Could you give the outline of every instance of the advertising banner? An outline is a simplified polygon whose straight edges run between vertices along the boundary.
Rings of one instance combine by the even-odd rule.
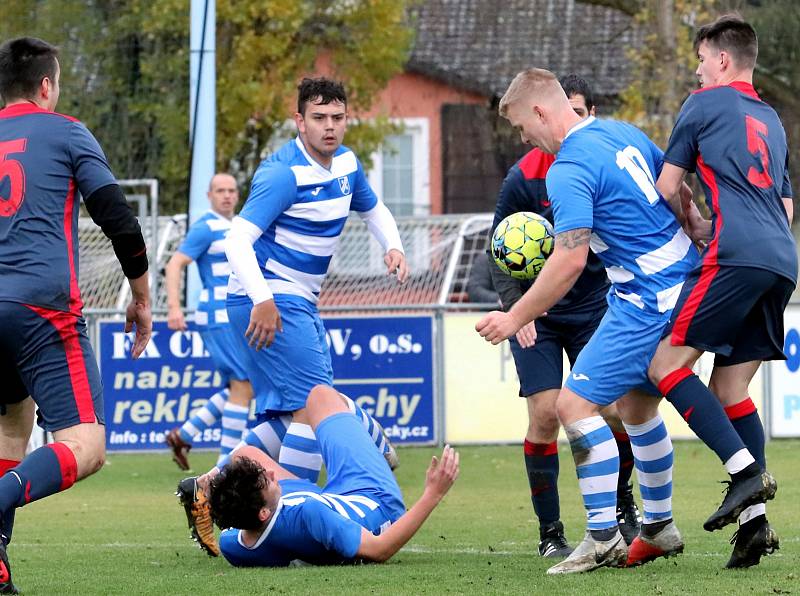
[[[347,395],[379,421],[392,441],[399,444],[429,444],[435,442],[434,367],[432,320],[430,316],[335,317],[325,316],[324,321],[327,332],[334,373],[334,385],[338,390]]]
[[[770,436],[775,437],[800,437],[800,305],[790,305],[785,312],[784,319],[785,340],[784,345],[784,350],[787,360],[770,362],[770,411],[771,429]]]
[[[473,328],[484,313],[454,313],[444,316],[445,405],[445,441],[453,443],[521,443],[527,430],[528,420],[526,400],[518,397],[519,384],[508,342],[493,346],[478,335]],[[670,434],[674,439],[692,439],[696,438],[684,420],[666,400],[661,400],[660,411]],[[763,376],[759,369],[750,385],[750,395],[760,412],[763,401]],[[713,366],[714,354],[704,354],[694,368],[702,380],[707,383]],[[795,403],[790,396],[787,403],[797,405],[795,428],[800,435],[800,394]],[[799,394],[797,376],[787,383],[786,388],[795,387],[789,393]],[[569,361],[564,357],[563,369],[565,377],[569,370]],[[562,428],[559,438],[564,440],[565,436]],[[800,330],[800,312],[796,327]],[[800,354],[796,360],[800,367]]]
[[[222,381],[204,347],[201,335],[192,322],[185,333],[169,330],[165,321],[155,321],[152,341],[138,360],[130,359],[131,335],[124,334],[121,321],[100,321],[98,354],[104,387],[108,450],[144,450],[165,448],[164,436],[167,431],[182,424],[222,388]],[[435,442],[432,317],[381,317],[347,318],[331,317],[325,319],[332,359],[336,388],[349,396],[382,423],[393,442],[423,444]],[[215,448],[219,446],[220,429],[218,423],[195,440],[194,448]]]

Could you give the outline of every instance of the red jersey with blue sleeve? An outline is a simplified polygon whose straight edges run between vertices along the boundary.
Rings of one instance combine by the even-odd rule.
[[[705,192],[706,202],[711,213],[713,238],[703,253],[703,264],[743,266],[770,270],[795,282],[797,277],[797,257],[794,239],[789,227],[786,212],[781,199],[793,196],[788,171],[788,154],[785,130],[776,112],[760,99],[752,85],[744,82],[734,82],[728,85],[700,89],[688,97],[681,109],[664,158],[666,162],[692,172],[696,171]]]
[[[99,144],[85,126],[73,118],[45,110],[28,103],[12,105],[0,111],[0,280],[0,300],[27,304],[80,315],[82,304],[78,283],[78,191],[86,198],[101,187],[117,184]]]

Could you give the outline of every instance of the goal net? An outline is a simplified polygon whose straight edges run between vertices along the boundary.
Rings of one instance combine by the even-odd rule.
[[[397,221],[410,270],[409,280],[401,287],[392,276],[387,275],[381,247],[357,215],[352,217],[347,222],[321,292],[319,304],[321,308],[395,306],[441,305],[468,301],[467,285],[473,262],[478,258],[484,258],[492,218],[490,214],[399,217]],[[80,218],[79,237],[81,253],[80,283],[86,308],[123,310],[130,297],[128,284],[121,272],[110,244],[101,231],[89,218]],[[143,232],[154,261],[151,267],[151,287],[155,288],[152,302],[154,310],[166,308],[166,294],[162,283],[164,266],[181,242],[186,231],[186,215],[157,217],[157,226],[143,225]],[[155,238],[151,237],[153,227],[156,231]],[[160,279],[153,281],[153,273]]]

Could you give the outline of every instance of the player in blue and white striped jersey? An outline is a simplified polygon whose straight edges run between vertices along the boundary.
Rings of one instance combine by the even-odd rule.
[[[489,341],[497,343],[516,333],[521,345],[532,345],[536,336],[525,332],[529,321],[544,315],[572,286],[584,268],[590,246],[605,267],[612,286],[608,295],[609,307],[595,333],[578,356],[557,400],[557,412],[570,442],[588,521],[588,530],[583,541],[566,560],[548,569],[548,574],[590,571],[599,567],[640,563],[681,552],[684,545],[671,516],[673,446],[658,411],[659,395],[646,373],[685,277],[698,260],[698,253],[674,216],[669,204],[658,194],[653,184],[663,164],[663,154],[641,131],[626,123],[577,117],[552,72],[531,68],[516,77],[500,103],[500,111],[520,132],[522,139],[558,156],[546,175],[547,191],[554,208],[556,248],[533,285],[508,313],[490,312],[475,328]],[[650,551],[629,553],[618,528],[615,512],[619,456],[612,432],[600,415],[601,408],[618,400],[618,409],[629,435],[643,501],[643,523],[637,545],[656,543]]]
[[[185,238],[166,266],[166,288],[168,300],[168,325],[170,329],[184,331],[187,327],[180,301],[180,282],[183,271],[192,262],[196,263],[203,288],[195,314],[195,322],[198,326],[205,345],[222,377],[225,388],[214,395],[179,428],[172,429],[165,438],[173,453],[173,458],[182,470],[190,469],[187,456],[194,438],[221,419],[220,459],[224,459],[241,440],[246,426],[253,391],[238,351],[238,342],[230,325],[225,304],[230,267],[225,254],[224,239],[229,230],[239,197],[236,180],[230,174],[218,173],[210,181],[208,195],[210,209],[191,225]]]
[[[348,404],[332,387],[316,386],[310,393],[305,410],[307,417],[320,443],[327,473],[327,482],[324,488],[297,477],[259,450],[249,447],[236,450],[233,462],[211,481],[209,500],[212,517],[220,527],[227,528],[220,536],[220,550],[227,560],[235,566],[286,566],[296,562],[311,564],[334,564],[362,560],[380,562],[389,559],[414,535],[456,480],[459,470],[459,455],[449,446],[445,447],[440,460],[434,457],[427,471],[424,490],[419,500],[406,512],[400,489],[389,467],[376,449],[362,424],[352,415]]]
[[[370,188],[360,162],[351,150],[341,145],[347,124],[347,101],[344,86],[324,78],[303,80],[298,88],[298,110],[294,117],[299,135],[261,163],[253,178],[250,196],[226,238],[226,252],[233,271],[229,282],[227,306],[232,325],[238,330],[242,350],[249,351],[258,368],[259,376],[271,389],[265,404],[258,409],[267,413],[294,413],[293,422],[285,434],[278,462],[293,473],[315,482],[323,461],[316,441],[304,415],[305,402],[312,388],[318,385],[333,386],[333,373],[325,333],[316,305],[320,289],[349,212],[356,211],[382,246],[388,273],[395,273],[400,284],[405,281],[408,271],[397,226],[390,212]],[[351,402],[351,409],[363,422],[379,447],[390,459],[393,454],[376,421]]]

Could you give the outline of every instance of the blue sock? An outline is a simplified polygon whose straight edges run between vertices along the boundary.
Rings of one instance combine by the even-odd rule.
[[[279,454],[278,463],[286,469],[300,478],[306,479],[314,483],[317,482],[322,465],[322,458],[320,448],[312,429],[309,425],[292,422],[286,431]]]
[[[229,390],[226,388],[212,396],[207,403],[191,416],[189,420],[184,423],[179,430],[179,434],[184,441],[191,444],[195,438],[208,428],[212,426],[222,417],[224,408],[229,396]]]
[[[711,449],[715,452],[731,475],[740,472],[749,466],[754,460],[747,450],[742,440],[734,429],[718,399],[690,369],[684,367],[671,372],[659,384],[659,390],[684,418],[694,433]]]
[[[242,442],[243,435],[247,428],[249,412],[249,408],[245,406],[240,406],[229,402],[225,403],[223,410],[221,430],[219,461],[224,458],[235,448]]]
[[[762,468],[766,470],[765,447],[765,435],[763,425],[752,399],[750,397],[732,406],[726,407],[725,411],[736,431],[756,461]]]
[[[77,476],[77,463],[71,450],[64,443],[52,443],[35,450],[25,457],[20,464],[0,477],[0,512],[4,517],[7,512],[28,503],[67,489],[73,485]]]
[[[606,535],[617,528],[616,510],[619,455],[611,429],[599,415],[579,420],[564,427],[574,457],[579,484],[588,518],[588,528],[596,540],[606,540],[611,537]]]
[[[11,508],[3,514],[0,520],[0,538],[5,546],[10,543],[13,530],[13,526],[15,517],[15,508]],[[21,462],[17,460],[12,460],[0,459],[0,476],[19,465]]]
[[[559,464],[557,442],[538,444],[530,442],[526,439],[524,443],[524,459],[531,492],[531,499],[535,513],[541,526],[560,520],[560,506],[557,482],[559,473]]]

